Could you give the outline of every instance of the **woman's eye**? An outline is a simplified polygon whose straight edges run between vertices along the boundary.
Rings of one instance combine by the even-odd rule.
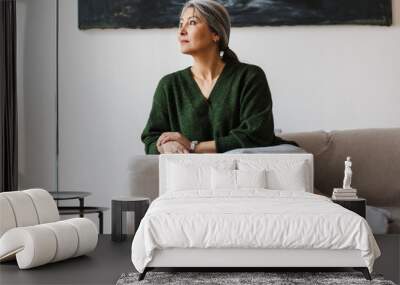
[[[193,24],[191,23],[196,24],[196,21],[195,20],[190,20],[189,23],[191,25]],[[183,24],[181,21],[178,26],[179,26],[180,29],[183,25]]]

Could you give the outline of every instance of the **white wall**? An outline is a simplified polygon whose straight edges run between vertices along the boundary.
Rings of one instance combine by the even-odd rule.
[[[93,205],[110,206],[111,196],[146,193],[146,189],[140,188],[141,173],[135,172],[135,156],[144,153],[144,147],[140,140],[140,135],[147,120],[155,87],[159,79],[164,75],[191,65],[191,58],[180,53],[176,37],[177,29],[152,29],[78,30],[77,0],[60,0],[60,52],[59,57],[60,87],[60,190],[86,190],[94,193],[87,201]],[[400,0],[394,0],[394,25],[390,27],[364,26],[309,26],[232,28],[230,46],[238,55],[241,60],[261,66],[266,73],[273,97],[275,126],[286,132],[377,127],[400,127],[400,116],[398,112],[400,105]],[[109,211],[106,216],[106,232],[109,228]],[[44,136],[43,141],[52,141],[49,137]],[[35,111],[41,110],[41,106],[34,106]],[[48,135],[55,136],[48,128]]]
[[[54,190],[56,186],[56,100],[56,12],[56,1],[50,0],[16,0],[17,20],[17,92],[18,118],[19,188],[24,189],[34,187],[40,187],[50,190]]]

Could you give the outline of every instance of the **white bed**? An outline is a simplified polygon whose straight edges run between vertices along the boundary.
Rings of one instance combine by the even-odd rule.
[[[147,270],[157,267],[351,267],[362,270],[366,278],[370,278],[374,261],[381,254],[367,223],[362,217],[332,202],[328,198],[313,194],[313,158],[311,154],[209,154],[205,155],[191,154],[159,155],[159,184],[160,196],[153,202],[139,226],[132,244],[132,261],[137,270],[142,273],[139,279],[143,279]],[[260,182],[266,184],[262,189]],[[230,181],[230,174],[235,175]],[[209,166],[213,168],[211,175]]]

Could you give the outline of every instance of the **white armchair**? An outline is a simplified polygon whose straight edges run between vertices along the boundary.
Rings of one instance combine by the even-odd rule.
[[[83,255],[95,249],[98,239],[98,233],[95,224],[90,220],[86,218],[76,218],[60,221],[57,207],[55,202],[51,195],[45,190],[41,189],[28,189],[30,190],[7,192],[0,193],[0,262],[10,260],[16,258],[18,265],[20,269],[26,269]]]

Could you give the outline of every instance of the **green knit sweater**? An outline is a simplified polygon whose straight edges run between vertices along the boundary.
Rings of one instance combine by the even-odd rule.
[[[140,137],[145,146],[145,154],[159,154],[156,145],[157,138],[164,132],[180,132],[190,140],[205,141],[215,140],[217,153],[222,153],[232,149],[241,148],[268,146],[284,143],[296,143],[284,141],[274,135],[274,126],[271,96],[265,73],[261,68],[255,65],[238,62],[227,62],[224,67],[211,92],[208,99],[202,94],[200,89],[193,77],[190,67],[164,76],[160,80],[156,89],[148,121]]]

